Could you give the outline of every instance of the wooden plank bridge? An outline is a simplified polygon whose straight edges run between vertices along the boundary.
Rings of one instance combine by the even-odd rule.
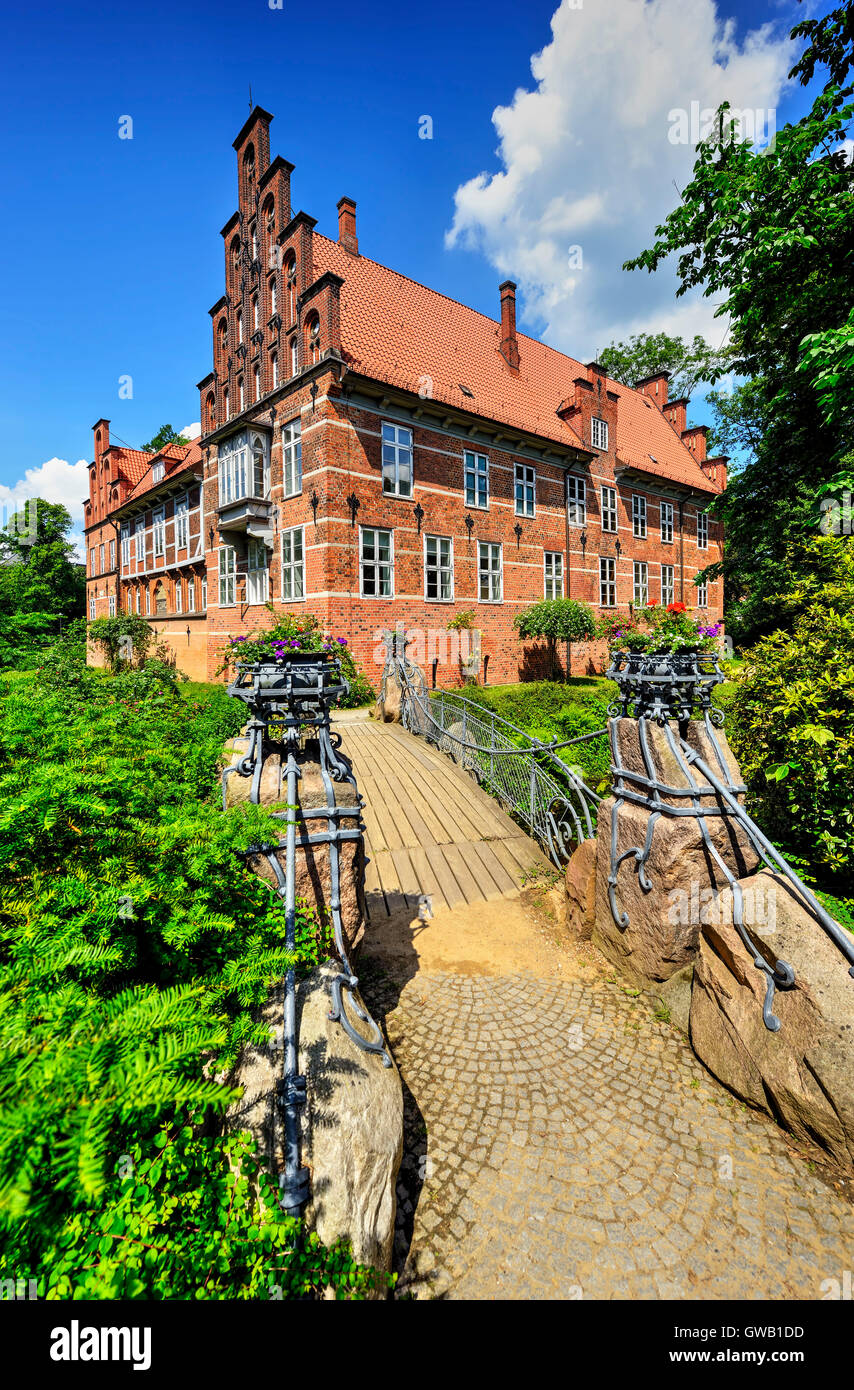
[[[501,808],[498,802],[446,754],[395,724],[383,724],[367,718],[362,710],[333,715],[334,728],[343,736],[342,749],[351,760],[360,791],[365,799],[366,847],[370,861],[366,877],[367,904],[373,917],[390,916],[400,911],[417,912],[419,899],[429,896],[433,908],[450,908],[517,894],[528,875],[553,867],[537,845]]]

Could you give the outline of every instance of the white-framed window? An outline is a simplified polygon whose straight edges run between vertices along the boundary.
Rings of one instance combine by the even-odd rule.
[[[298,375],[298,341],[296,336],[291,340],[290,347],[290,361],[291,365],[290,370],[291,377]]]
[[[252,317],[252,324],[253,332],[258,330],[259,325],[258,308],[258,298],[256,294],[251,301]]]
[[[487,456],[470,451],[464,451],[464,475],[465,501],[467,506],[487,509],[489,500],[489,472]]]
[[[697,545],[699,549],[707,549],[708,545],[708,515],[702,512],[698,512],[697,517]]]
[[[571,525],[586,526],[586,483],[584,479],[570,474],[567,479],[567,496],[568,520]]]
[[[297,418],[285,423],[282,428],[283,478],[285,497],[300,494],[302,486],[301,437],[301,418]]]
[[[643,539],[647,538],[647,502],[644,496],[634,494],[632,498],[632,528],[634,537]]]
[[[208,583],[207,578],[206,577],[202,579],[201,588],[201,611],[207,611]]]
[[[130,564],[130,533],[123,531],[121,537],[121,556],[122,572],[128,571]]]
[[[96,602],[94,597],[89,598],[89,616],[90,620],[94,620],[96,615]]]
[[[597,449],[604,450],[608,450],[608,424],[600,418],[594,416],[591,421],[591,436],[592,446]]]
[[[304,527],[300,526],[281,532],[281,588],[283,600],[299,600],[305,596]]]
[[[648,573],[648,563],[635,561],[633,565],[633,585],[634,603],[636,607],[647,607],[649,598]]]
[[[708,601],[708,588],[706,580],[697,584],[697,606],[701,608],[707,607]]]
[[[534,467],[526,464],[516,463],[514,473],[514,488],[515,510],[516,515],[531,517],[535,516],[536,494],[536,476]]]
[[[145,592],[145,607],[146,615],[151,615],[151,591],[148,585]]]
[[[278,372],[278,355],[274,350],[271,354],[270,362],[271,364],[271,372],[272,388],[276,389],[279,383]]]
[[[156,483],[162,480],[165,474],[165,464],[161,459],[152,465],[152,482]]]
[[[135,524],[135,529],[134,533],[135,541],[135,557],[137,562],[145,563],[145,549],[146,545],[144,520],[140,519]]]
[[[175,545],[177,549],[188,549],[188,527],[189,505],[187,497],[176,500],[175,506],[174,519]]]
[[[362,597],[392,597],[394,590],[393,559],[393,531],[384,529],[361,527],[360,532],[360,556],[361,590]]]
[[[91,547],[89,553],[89,572],[92,577],[97,573],[97,552],[95,547]]]
[[[141,591],[139,586],[137,586],[136,591],[136,612],[138,616],[141,611]]]
[[[219,550],[218,568],[219,584],[219,607],[225,607],[234,606],[236,602],[236,549],[229,546],[222,546]]]
[[[270,294],[271,316],[275,315],[277,311],[277,288],[275,278],[270,281]]]
[[[242,311],[239,310],[237,314],[237,330],[238,344],[243,344],[243,320]]]
[[[165,552],[165,512],[163,507],[159,507],[153,511],[152,515],[153,547],[153,553],[155,557],[162,556]]]
[[[407,497],[412,496],[413,466],[413,437],[411,429],[386,422],[382,422],[382,489],[385,494]]]
[[[116,541],[112,539],[109,543],[109,565],[111,570],[116,568]]]
[[[175,580],[175,589],[174,593],[175,601],[175,611],[178,615],[183,612],[183,583],[180,577]]]
[[[675,601],[675,571],[673,566],[669,565],[662,565],[661,570],[661,604],[665,607]]]
[[[617,489],[603,484],[601,490],[601,527],[604,532],[614,533],[618,532]]]
[[[192,613],[196,611],[196,601],[195,578],[189,577],[187,583],[187,609],[188,613]]]
[[[599,578],[600,594],[599,603],[602,608],[616,608],[616,560],[611,557],[599,557]]]
[[[501,602],[503,598],[503,578],[502,549],[501,544],[478,542],[478,597],[480,602]]]
[[[225,420],[229,419],[231,414],[229,400],[229,393],[227,388],[223,392],[224,416]]]
[[[269,560],[267,547],[259,540],[249,540],[247,547],[247,603],[251,605],[263,604],[269,602]]]
[[[563,552],[556,552],[544,551],[544,596],[546,600],[563,598]]]
[[[674,509],[673,504],[662,500],[661,505],[660,530],[660,535],[662,543],[672,543],[673,539],[673,531]]]
[[[225,505],[251,497],[262,498],[268,496],[270,487],[268,443],[266,436],[252,429],[243,429],[220,445],[218,451],[219,506]]]
[[[452,601],[454,596],[453,569],[453,543],[451,538],[442,536],[425,535],[424,543],[425,599],[435,601]]]
[[[114,594],[110,594],[108,600],[108,617],[116,617],[116,597]]]
[[[106,568],[105,563],[105,555],[106,551],[105,544],[101,542],[99,549],[99,559],[100,573],[104,573]]]
[[[238,382],[239,413],[242,413],[245,407],[244,382],[242,376]]]
[[[254,400],[257,401],[260,399],[261,391],[260,368],[258,364],[256,364],[253,370]]]

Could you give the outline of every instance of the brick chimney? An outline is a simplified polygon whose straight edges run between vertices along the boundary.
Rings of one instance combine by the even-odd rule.
[[[715,484],[723,490],[727,485],[729,456],[720,455],[704,460],[701,465],[703,473]]]
[[[338,201],[339,231],[338,241],[342,248],[352,255],[358,255],[358,241],[356,231],[356,202],[352,198],[344,196]]]
[[[668,402],[664,409],[665,416],[674,429],[681,435],[686,428],[687,422],[686,414],[689,397],[683,397]]]
[[[706,458],[706,438],[709,428],[705,426],[695,426],[681,431],[681,439],[690,450],[699,464],[705,463]]]
[[[502,354],[510,367],[515,370],[519,368],[519,354],[516,330],[516,285],[512,280],[507,280],[500,285],[501,307],[501,328],[500,349]]]
[[[668,397],[669,371],[664,370],[642,379],[635,383],[635,389],[654,400],[657,405],[662,408],[667,405]]]

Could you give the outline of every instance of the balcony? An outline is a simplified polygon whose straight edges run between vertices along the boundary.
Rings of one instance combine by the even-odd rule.
[[[218,450],[218,474],[219,500],[217,515],[220,531],[241,532],[252,538],[265,540],[272,535],[272,504],[270,497],[269,432],[252,426],[240,430],[221,443]]]

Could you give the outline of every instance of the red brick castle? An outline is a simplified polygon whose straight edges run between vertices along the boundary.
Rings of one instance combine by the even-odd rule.
[[[222,229],[226,291],[212,307],[213,369],[200,383],[201,440],[152,455],[110,444],[108,420],[97,421],[86,516],[88,617],[128,611],[148,616],[184,671],[196,679],[213,679],[227,638],[270,624],[270,609],[314,613],[328,630],[348,638],[357,659],[375,680],[378,633],[393,626],[444,633],[453,615],[473,610],[490,681],[516,681],[524,658],[512,617],[534,600],[563,595],[589,602],[597,613],[678,598],[713,622],[722,618],[722,583],[697,588],[694,575],[722,555],[722,529],[705,511],[726,483],[726,459],[706,459],[706,427],[686,428],[686,399],[669,400],[666,372],[628,388],[607,378],[596,362],[584,365],[515,330],[515,284],[500,286],[500,320],[495,321],[361,255],[353,199],[339,199],[337,241],[317,232],[315,219],[291,207],[291,163],[269,156],[270,113],[256,106],[237,138],[238,207]],[[459,669],[437,642],[439,684],[455,682]]]

